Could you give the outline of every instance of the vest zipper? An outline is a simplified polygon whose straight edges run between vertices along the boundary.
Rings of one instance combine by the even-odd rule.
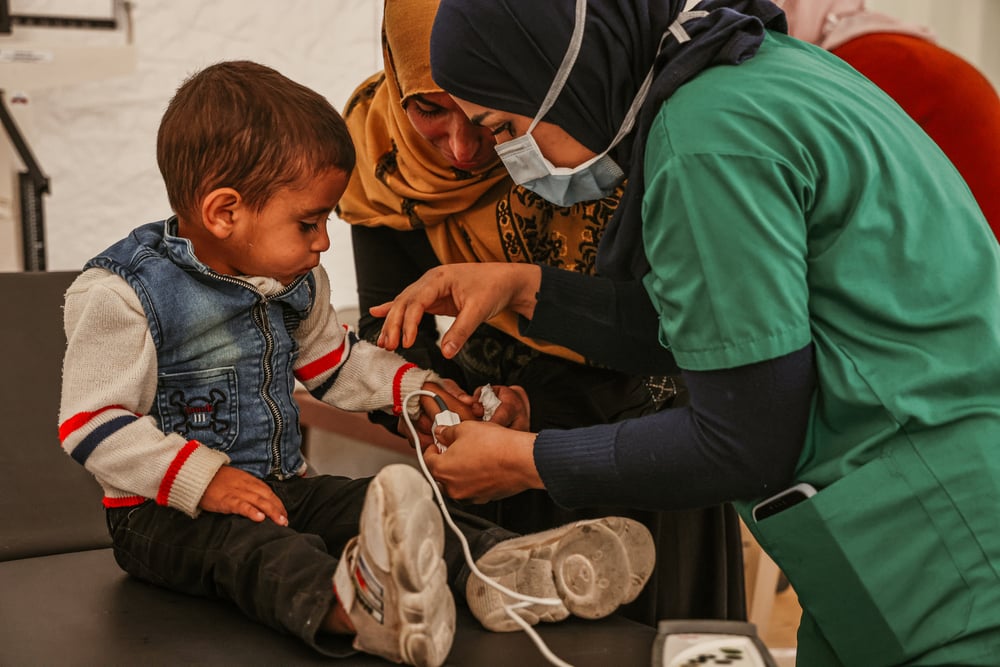
[[[271,395],[270,390],[274,375],[272,361],[274,346],[274,338],[266,312],[268,302],[272,299],[280,297],[293,289],[300,281],[295,281],[273,295],[265,296],[251,283],[234,277],[221,274],[214,274],[225,281],[248,288],[255,292],[260,300],[252,307],[251,314],[253,321],[264,337],[265,347],[262,363],[263,378],[259,394],[272,417],[275,428],[270,442],[271,464],[270,474],[281,478],[285,477],[282,472],[281,441],[284,429],[284,419],[278,404]]]
[[[265,345],[262,368],[263,374],[262,382],[259,393],[272,417],[275,426],[270,443],[271,459],[271,474],[281,477],[281,456],[280,445],[284,427],[284,420],[279,407],[276,402],[270,394],[270,390],[273,379],[273,369],[271,359],[274,348],[274,339],[266,313],[267,300],[255,304],[252,311],[253,320],[263,334]]]

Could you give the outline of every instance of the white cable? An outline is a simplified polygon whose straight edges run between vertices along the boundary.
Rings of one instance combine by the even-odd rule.
[[[459,539],[464,555],[472,574],[494,589],[521,602],[511,605],[504,605],[504,609],[508,616],[523,629],[546,659],[551,663],[560,667],[574,667],[562,660],[551,651],[534,629],[514,611],[535,604],[549,606],[559,606],[563,602],[557,598],[542,598],[526,595],[509,589],[483,574],[476,565],[472,557],[470,548],[464,535],[452,519],[438,485],[430,473],[425,462],[419,436],[410,418],[406,407],[413,397],[422,395],[437,398],[437,394],[424,390],[414,390],[404,397],[402,415],[411,435],[417,454],[419,465],[423,474],[428,481],[443,514],[444,520]]]

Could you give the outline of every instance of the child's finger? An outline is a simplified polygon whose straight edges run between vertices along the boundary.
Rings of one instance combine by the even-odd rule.
[[[258,489],[255,497],[250,502],[261,518],[257,518],[248,515],[248,517],[256,521],[262,521],[264,517],[268,518],[278,525],[284,526],[288,526],[287,512],[283,504],[276,494],[268,487],[265,484],[263,489]]]

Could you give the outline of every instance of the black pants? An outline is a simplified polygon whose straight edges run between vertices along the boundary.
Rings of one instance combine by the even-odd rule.
[[[282,527],[269,520],[258,523],[241,516],[206,512],[193,519],[174,509],[160,506],[151,501],[135,507],[110,509],[106,512],[116,560],[124,571],[144,581],[187,594],[231,600],[248,616],[277,630],[298,636],[319,651],[332,656],[345,656],[355,653],[346,638],[317,635],[317,630],[335,602],[332,578],[344,546],[358,531],[359,520],[370,478],[355,479],[324,475],[286,480],[266,480],[288,511],[289,526]],[[475,560],[497,543],[516,535],[470,515],[454,510],[451,514],[467,539]],[[457,537],[445,526],[445,556],[451,585],[457,600],[462,600],[469,571]]]

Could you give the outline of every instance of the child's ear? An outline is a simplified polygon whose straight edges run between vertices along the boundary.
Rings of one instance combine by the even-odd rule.
[[[232,234],[237,220],[245,206],[241,196],[236,190],[227,187],[215,189],[203,198],[201,212],[204,226],[211,234],[219,239],[226,239]]]

